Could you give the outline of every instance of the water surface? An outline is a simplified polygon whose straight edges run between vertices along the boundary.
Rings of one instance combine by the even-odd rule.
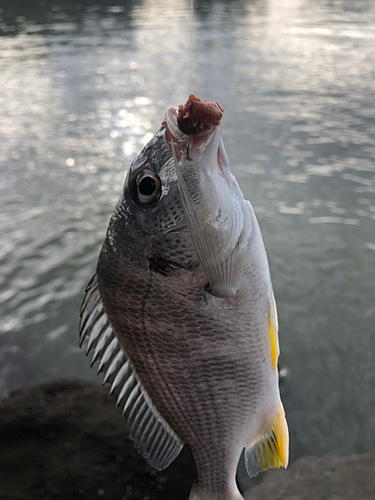
[[[195,1],[194,20],[192,90],[203,99],[219,101],[224,107],[224,140],[233,171],[257,213],[268,252],[280,317],[281,365],[288,374],[281,387],[290,426],[292,459],[302,454],[353,453],[375,449],[375,291],[375,8],[372,0],[318,0]],[[160,126],[166,107],[184,102],[190,91],[190,0],[181,0],[92,2],[3,0],[0,27],[0,308],[0,396],[15,388],[61,377],[95,378],[95,373],[77,345],[78,312],[85,285],[91,277],[110,216],[132,159]]]

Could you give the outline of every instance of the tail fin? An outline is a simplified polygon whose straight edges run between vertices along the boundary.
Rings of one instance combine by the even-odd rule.
[[[232,488],[224,492],[218,492],[220,493],[209,491],[195,483],[191,491],[189,496],[189,500],[244,500],[235,483],[233,484]]]

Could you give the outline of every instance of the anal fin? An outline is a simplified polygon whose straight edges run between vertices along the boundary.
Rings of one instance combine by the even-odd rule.
[[[247,471],[250,477],[256,476],[259,472],[264,471],[270,468],[274,468],[287,467],[289,458],[289,437],[288,428],[283,407],[280,402],[279,410],[274,419],[271,427],[269,431],[258,439],[253,446],[245,450],[245,463]]]

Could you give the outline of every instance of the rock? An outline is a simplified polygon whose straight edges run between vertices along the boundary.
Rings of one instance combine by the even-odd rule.
[[[86,499],[135,500],[181,500],[188,497],[195,473],[194,463],[188,451],[184,449],[178,458],[166,471],[157,472],[149,467],[126,437],[125,422],[113,399],[108,397],[108,387],[77,381],[61,381],[16,391],[0,404],[0,500],[82,500]]]
[[[164,471],[157,472],[149,467],[126,437],[125,422],[113,399],[108,397],[108,388],[80,381],[66,380],[18,390],[0,404],[0,500],[91,500],[95,499],[124,500],[187,500],[195,475],[195,467],[189,451],[185,448],[173,464]],[[269,471],[257,477],[252,488],[244,495],[246,500],[375,500],[375,455],[367,454],[347,457],[304,457],[297,460],[286,470]]]
[[[364,454],[345,457],[334,456],[314,457],[303,457],[298,459],[285,470],[274,470],[264,473],[264,479],[260,485],[256,486],[246,493],[245,500],[366,500],[375,500],[375,454]]]

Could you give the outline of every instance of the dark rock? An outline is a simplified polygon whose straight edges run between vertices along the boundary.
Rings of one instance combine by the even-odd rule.
[[[291,464],[287,470],[281,470],[269,471],[265,473],[263,482],[249,491],[245,496],[245,500],[370,500],[375,500],[375,454],[364,454],[345,457],[334,456],[314,457],[302,457]]]
[[[0,404],[0,500],[100,499],[121,500],[159,500],[188,498],[195,472],[193,461],[186,448],[176,460],[166,471],[158,472],[152,470],[137,452],[127,437],[124,420],[113,399],[108,397],[108,387],[77,381],[51,382],[40,386],[16,391]]]
[[[16,391],[0,404],[0,500],[91,500],[95,499],[126,500],[187,500],[195,475],[194,463],[188,449],[184,449],[174,463],[164,471],[158,472],[150,468],[136,451],[127,437],[124,420],[113,399],[108,397],[108,388],[85,382],[67,380],[49,383]],[[375,500],[375,455],[366,454],[348,457],[304,457],[297,460],[286,470],[269,471],[257,477],[252,488],[244,497],[249,500]]]

